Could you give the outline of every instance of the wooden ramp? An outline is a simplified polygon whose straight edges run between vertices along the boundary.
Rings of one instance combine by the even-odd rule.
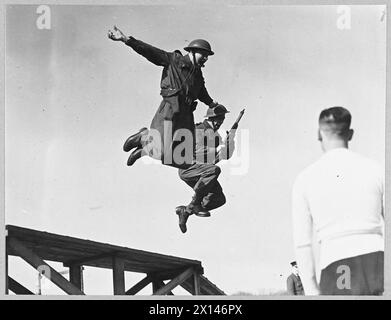
[[[82,274],[83,266],[112,269],[113,275],[113,295],[135,295],[151,283],[153,295],[172,295],[172,291],[176,286],[181,286],[190,293],[194,295],[225,295],[225,293],[203,276],[203,268],[200,261],[160,254],[86,240],[29,229],[10,225],[6,225],[6,254],[7,276],[6,295],[9,290],[17,294],[34,294],[8,275],[8,259],[9,255],[20,257],[49,279],[66,293],[73,295],[84,295],[82,283]],[[125,288],[125,271],[146,274],[144,278],[129,289]],[[61,262],[65,267],[69,268],[69,280],[51,267],[45,261]]]

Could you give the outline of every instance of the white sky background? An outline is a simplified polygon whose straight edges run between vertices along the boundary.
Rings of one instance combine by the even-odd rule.
[[[294,258],[291,229],[290,200],[291,185],[297,173],[321,155],[316,131],[318,114],[325,108],[337,105],[345,106],[352,112],[355,135],[350,147],[384,164],[385,148],[385,21],[380,21],[385,6],[351,6],[351,30],[337,29],[338,6],[149,6],[51,6],[51,30],[38,30],[36,26],[36,6],[7,6],[6,28],[6,223],[50,232],[193,259],[201,260],[207,277],[228,294],[242,291],[260,294],[285,289],[285,279],[290,274],[289,262]],[[184,48],[194,38],[204,38],[210,41],[216,54],[210,58],[203,70],[210,96],[232,110],[223,126],[228,130],[242,108],[247,108],[239,127],[249,131],[249,168],[244,175],[232,175],[233,161],[223,164],[220,179],[228,204],[214,212],[211,218],[190,217],[186,235],[179,232],[174,207],[190,202],[193,191],[178,178],[177,169],[139,161],[131,168],[126,166],[128,154],[121,150],[125,138],[143,126],[148,126],[160,102],[159,89],[161,70],[123,44],[107,39],[107,30],[115,24],[127,34],[168,51]],[[85,279],[88,294],[112,294],[110,273],[101,281],[102,272],[91,269]],[[24,272],[24,265],[11,260],[10,270],[21,283],[34,290],[36,279],[31,268]],[[195,115],[199,122],[208,108],[200,102]],[[131,276],[127,275],[128,287],[135,283]]]

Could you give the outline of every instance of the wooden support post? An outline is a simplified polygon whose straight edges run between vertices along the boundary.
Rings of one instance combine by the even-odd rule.
[[[140,281],[128,290],[127,290],[125,294],[128,295],[134,295],[143,289],[149,284],[151,283],[152,279],[150,276],[146,276],[145,278]]]
[[[5,294],[8,295],[9,293],[9,285],[8,268],[8,251],[6,248],[5,263]]]
[[[113,260],[113,279],[114,295],[125,295],[125,285],[124,264],[124,260],[114,255]]]
[[[169,282],[163,287],[154,292],[153,295],[165,295],[167,294],[173,289],[177,286],[180,285],[185,281],[191,276],[193,275],[193,268],[189,268],[173,279]]]
[[[182,287],[191,294],[194,295],[194,282],[192,278],[190,278],[188,279],[181,284]]]
[[[161,286],[159,281],[157,279],[153,279],[152,284],[152,291],[153,295],[156,291],[158,291]]]
[[[78,265],[70,265],[69,268],[70,282],[75,285],[78,289],[83,290],[82,285],[82,266]]]
[[[36,269],[38,270],[43,267],[47,268],[49,270],[49,274],[45,273],[43,274],[47,277],[55,284],[67,293],[74,295],[84,295],[84,293],[65,278],[38,256],[32,251],[26,247],[17,239],[12,237],[8,237],[8,244],[18,256],[19,256]]]
[[[200,276],[198,272],[196,270],[193,275],[194,281],[194,293],[192,294],[196,295],[200,295]]]
[[[34,293],[29,290],[12,278],[10,277],[8,277],[9,289],[11,291],[18,295],[34,295]]]

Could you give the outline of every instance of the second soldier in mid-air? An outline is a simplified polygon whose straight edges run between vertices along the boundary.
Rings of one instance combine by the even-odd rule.
[[[182,168],[178,171],[180,178],[194,190],[194,194],[190,203],[186,206],[177,206],[176,211],[179,217],[179,227],[184,234],[187,230],[186,224],[190,215],[194,214],[198,216],[205,217],[211,216],[209,211],[225,205],[226,199],[221,186],[217,179],[222,171],[216,164],[222,160],[231,158],[235,148],[234,139],[234,133],[228,134],[224,141],[218,131],[225,119],[225,115],[229,112],[224,106],[220,105],[216,107],[208,109],[204,121],[196,125],[196,141],[193,164],[185,168]]]

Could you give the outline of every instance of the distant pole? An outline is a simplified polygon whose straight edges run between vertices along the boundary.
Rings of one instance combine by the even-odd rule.
[[[85,292],[84,291],[84,287],[83,274],[84,268],[85,267],[81,266],[81,272],[80,270],[81,274],[80,284],[81,286],[81,291]]]
[[[40,295],[42,294],[41,287],[41,282],[42,276],[41,272],[38,272],[38,293],[36,294]]]
[[[42,277],[43,277],[42,275],[44,274],[44,270],[38,272],[38,293],[36,294],[41,295],[42,295]],[[68,269],[63,271],[59,272],[59,274],[65,274],[69,273]]]

